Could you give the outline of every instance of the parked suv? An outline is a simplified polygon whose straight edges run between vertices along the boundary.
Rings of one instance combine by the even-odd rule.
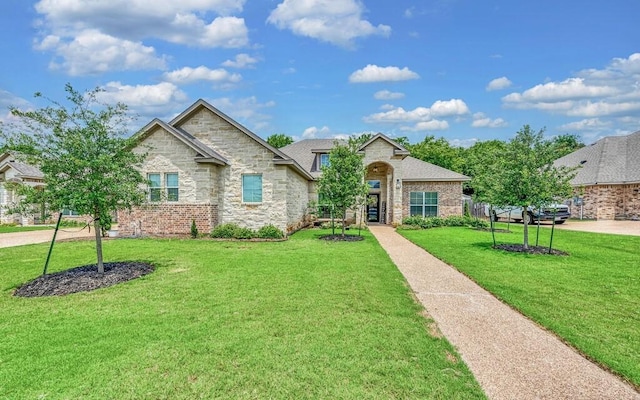
[[[539,210],[534,207],[528,207],[526,213],[523,214],[522,207],[516,206],[508,206],[500,208],[493,208],[491,211],[489,205],[485,205],[485,216],[490,217],[493,221],[497,221],[500,219],[509,219],[520,222],[527,218],[527,224],[532,224],[539,220],[542,221],[553,221],[555,215],[555,224],[563,224],[570,216],[569,206],[562,204],[553,204],[548,206],[543,207]]]

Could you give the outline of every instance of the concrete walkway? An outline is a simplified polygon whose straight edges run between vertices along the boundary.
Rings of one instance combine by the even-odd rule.
[[[571,220],[561,225],[556,225],[557,229],[581,231],[600,233],[631,235],[640,236],[640,221],[632,221],[626,220],[622,221],[612,220],[584,221],[575,221]]]
[[[0,234],[0,248],[17,246],[30,244],[50,242],[53,239],[54,229],[49,230],[43,230],[7,233]],[[56,241],[67,239],[93,237],[94,235],[94,231],[89,232],[89,229],[73,228],[61,228],[56,237]]]
[[[639,393],[616,377],[586,359],[555,337],[504,304],[459,272],[397,234],[391,226],[371,226],[371,231],[406,278],[416,296],[436,322],[441,332],[456,348],[490,399],[640,399]]]

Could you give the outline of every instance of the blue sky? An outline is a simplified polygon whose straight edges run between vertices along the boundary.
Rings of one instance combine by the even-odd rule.
[[[406,136],[414,143],[429,135],[446,137],[452,144],[468,146],[477,141],[510,138],[524,124],[546,129],[547,136],[568,133],[577,134],[588,144],[604,136],[625,134],[640,130],[640,31],[637,27],[640,4],[637,0],[621,0],[609,2],[559,1],[395,0],[153,0],[2,0],[0,7],[0,46],[3,56],[0,65],[0,121],[9,121],[7,106],[38,107],[32,96],[38,91],[54,99],[62,99],[64,84],[69,82],[77,89],[104,88],[103,101],[124,101],[138,116],[139,127],[156,117],[167,121],[201,97],[264,138],[278,132],[297,138],[323,138],[379,131],[393,137]]]

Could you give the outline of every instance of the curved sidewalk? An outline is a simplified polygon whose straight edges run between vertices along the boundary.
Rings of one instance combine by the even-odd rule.
[[[584,358],[557,338],[507,306],[459,272],[401,236],[390,226],[371,226],[370,230],[406,278],[416,296],[436,322],[441,332],[458,351],[490,399],[640,399],[640,394],[616,377]]]

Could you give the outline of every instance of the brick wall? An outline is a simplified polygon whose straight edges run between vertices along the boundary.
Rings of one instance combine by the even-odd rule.
[[[120,236],[135,236],[150,235],[154,236],[175,235],[189,235],[192,220],[196,220],[196,225],[200,233],[209,233],[218,223],[218,205],[206,204],[186,204],[164,203],[141,206],[134,208],[130,211],[118,211],[118,228]]]
[[[402,218],[409,216],[409,210],[410,192],[438,192],[438,217],[446,217],[452,215],[462,215],[462,183],[458,182],[403,182],[403,193]]]
[[[619,219],[640,219],[640,184],[630,184],[628,185],[595,185],[584,187],[582,214],[583,218],[608,220]],[[576,218],[580,216],[580,206],[572,206],[572,217]]]

